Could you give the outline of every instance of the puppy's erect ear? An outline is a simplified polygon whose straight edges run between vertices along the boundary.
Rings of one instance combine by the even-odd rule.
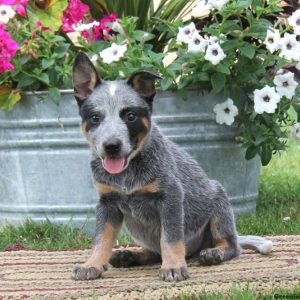
[[[161,79],[161,77],[157,73],[145,71],[138,71],[131,75],[127,82],[132,88],[142,96],[150,105],[156,92],[155,87],[155,80],[157,79]]]
[[[94,66],[87,56],[83,52],[79,52],[76,57],[73,67],[73,77],[74,95],[79,105],[83,103],[84,100],[88,98],[88,96],[92,93],[96,86],[100,84],[101,81],[97,74],[96,70]]]

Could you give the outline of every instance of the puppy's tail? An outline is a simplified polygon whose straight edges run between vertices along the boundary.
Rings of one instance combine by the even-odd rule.
[[[273,246],[273,242],[264,238],[257,236],[248,235],[244,236],[238,236],[238,244],[244,249],[248,249],[255,250],[260,253],[265,255],[270,253],[272,250]]]

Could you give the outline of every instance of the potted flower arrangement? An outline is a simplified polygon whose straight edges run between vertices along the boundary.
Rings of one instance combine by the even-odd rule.
[[[88,150],[78,132],[77,110],[70,91],[61,90],[71,87],[71,67],[77,49],[87,53],[104,79],[111,80],[127,78],[132,72],[139,70],[155,70],[161,73],[163,79],[158,83],[158,94],[154,109],[157,121],[168,135],[183,146],[196,158],[211,177],[219,179],[225,186],[238,212],[254,209],[258,190],[259,162],[253,158],[259,156],[263,165],[268,164],[273,154],[284,149],[289,127],[293,128],[294,135],[299,136],[300,126],[290,113],[292,108],[298,111],[300,93],[298,88],[300,54],[300,9],[297,1],[259,0],[221,0],[177,1],[161,0],[155,7],[152,1],[110,1],[100,0],[83,2],[79,0],[59,1],[59,7],[56,1],[32,1],[28,4],[26,0],[0,0],[0,41],[3,45],[1,56],[3,60],[0,65],[0,107],[8,112],[2,112],[0,124],[1,135],[8,140],[0,142],[1,164],[9,175],[8,182],[15,180],[18,184],[14,192],[8,191],[7,183],[0,187],[2,200],[9,199],[0,208],[4,217],[14,216],[18,218],[21,211],[33,212],[31,216],[45,212],[61,220],[68,219],[72,213],[75,220],[82,220],[88,211],[92,210],[96,197],[91,186],[87,192],[84,182],[89,181]],[[30,198],[34,199],[32,207],[19,205]],[[11,201],[16,198],[18,204],[10,210]],[[41,101],[48,95],[57,105],[49,101]],[[30,98],[28,93],[20,93],[25,90],[35,91]],[[19,13],[19,18],[11,18]],[[70,191],[74,192],[70,201]],[[83,198],[88,199],[83,206]],[[22,168],[24,176],[19,175]],[[45,89],[49,92],[38,92]]]

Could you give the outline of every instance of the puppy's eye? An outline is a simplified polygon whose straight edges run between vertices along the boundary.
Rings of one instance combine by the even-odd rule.
[[[134,113],[131,112],[127,114],[126,117],[126,121],[128,122],[132,122],[136,121],[137,117]]]
[[[98,115],[93,115],[90,120],[91,120],[92,124],[98,124],[100,121],[100,116]]]

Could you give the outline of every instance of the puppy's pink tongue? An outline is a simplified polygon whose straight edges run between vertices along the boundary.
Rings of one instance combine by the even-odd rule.
[[[123,157],[117,158],[113,158],[105,157],[103,163],[105,170],[111,174],[117,174],[121,172],[122,172],[123,169],[125,164],[125,158]]]

